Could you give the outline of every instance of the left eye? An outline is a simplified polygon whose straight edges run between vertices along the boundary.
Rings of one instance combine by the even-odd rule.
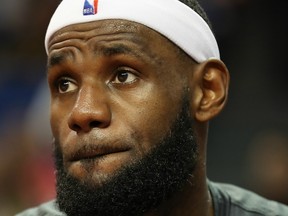
[[[136,81],[138,77],[131,72],[127,70],[121,70],[117,72],[115,77],[114,78],[111,82],[115,84],[127,84],[132,83]]]

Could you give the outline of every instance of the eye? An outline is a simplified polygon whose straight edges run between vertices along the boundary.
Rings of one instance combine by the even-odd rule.
[[[76,90],[78,88],[74,81],[66,77],[62,77],[64,78],[60,78],[57,83],[57,89],[59,93],[64,94],[62,93],[66,93]]]
[[[116,75],[115,76],[111,82],[113,84],[129,84],[135,82],[138,78],[135,74],[134,75],[135,71],[131,69],[121,68],[116,71]]]

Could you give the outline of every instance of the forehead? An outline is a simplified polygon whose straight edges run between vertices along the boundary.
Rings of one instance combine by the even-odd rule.
[[[54,49],[60,46],[64,49],[65,45],[69,46],[72,41],[78,41],[87,42],[96,38],[100,41],[107,41],[119,38],[123,40],[126,40],[143,47],[156,46],[154,45],[159,43],[167,49],[180,49],[166,38],[157,32],[141,24],[129,21],[123,20],[101,20],[87,23],[83,23],[71,25],[61,29],[54,34],[49,41],[48,46],[49,53]]]

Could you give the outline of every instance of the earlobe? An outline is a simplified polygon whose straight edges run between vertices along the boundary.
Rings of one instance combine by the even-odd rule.
[[[200,71],[201,77],[199,85],[201,89],[202,95],[201,99],[199,101],[198,107],[195,114],[195,117],[198,121],[203,122],[207,121],[211,119],[220,113],[224,106],[227,100],[228,93],[229,79],[229,73],[226,67],[222,61],[212,59],[214,60],[209,60],[201,64],[199,69]]]

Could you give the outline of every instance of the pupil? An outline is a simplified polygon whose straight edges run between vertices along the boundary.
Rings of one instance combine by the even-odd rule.
[[[122,72],[118,74],[118,80],[121,82],[125,82],[126,81],[128,77],[128,73],[126,72]]]
[[[65,81],[67,80],[60,82],[60,87],[59,85],[60,90],[64,92],[65,91],[68,89],[69,85],[69,81]]]

